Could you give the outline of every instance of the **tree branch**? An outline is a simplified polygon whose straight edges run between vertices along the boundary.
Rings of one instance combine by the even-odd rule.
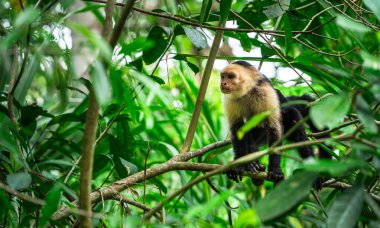
[[[171,171],[178,170],[183,170],[180,168],[188,168],[194,170],[193,166],[187,166],[182,163],[196,157],[202,156],[208,152],[215,149],[226,146],[230,144],[230,140],[219,141],[194,151],[177,155],[168,161],[153,167],[146,170],[146,179],[150,179]],[[137,173],[116,182],[100,190],[91,193],[91,202],[96,203],[102,200],[110,199],[115,192],[120,192],[129,187],[144,181],[144,170]],[[226,171],[231,168],[254,160],[270,152],[268,149],[256,152],[255,152],[240,158],[223,166],[218,167],[214,164],[205,164],[201,165],[197,164],[199,171],[204,171],[215,167],[213,170],[193,180],[194,182],[186,190],[193,185],[207,178]],[[286,150],[296,148],[322,143],[328,140],[344,141],[353,138],[353,136],[344,134],[333,138],[323,138],[312,141],[306,141],[284,145],[279,147],[271,148],[271,153],[279,153]],[[64,205],[54,214],[53,219],[58,220],[68,217],[71,213],[68,206]],[[244,175],[260,179],[266,179],[266,173],[262,173],[244,173]],[[77,204],[74,201],[73,206],[77,208]],[[156,212],[166,203],[164,201],[160,208]],[[202,178],[201,180],[197,179]]]
[[[184,143],[181,149],[181,153],[188,152],[190,149],[194,136],[201,111],[204,102],[204,98],[206,93],[209,81],[213,67],[216,55],[217,55],[219,48],[223,35],[223,31],[218,30],[215,35],[207,61],[204,72],[202,77],[200,86],[194,109],[188,130],[186,136]],[[219,22],[219,26],[224,26],[227,18],[221,18]]]

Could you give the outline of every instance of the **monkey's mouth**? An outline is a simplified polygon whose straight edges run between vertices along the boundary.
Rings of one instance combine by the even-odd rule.
[[[226,87],[220,87],[222,93],[227,94],[231,93],[232,91],[230,88]]]

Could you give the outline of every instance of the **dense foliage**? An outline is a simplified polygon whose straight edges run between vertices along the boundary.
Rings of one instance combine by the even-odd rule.
[[[67,226],[77,224],[80,214],[84,218],[92,216],[93,226],[118,227],[132,227],[146,224],[184,227],[240,227],[281,226],[346,227],[365,226],[376,227],[380,226],[380,133],[380,2],[376,0],[268,0],[240,1],[218,0],[177,1],[173,0],[137,1],[129,13],[125,4],[133,1],[117,1],[114,12],[112,2],[99,0],[79,1],[62,1],[12,0],[0,2],[0,221],[1,227]],[[267,180],[262,187],[255,187],[247,177],[240,183],[233,183],[222,174],[233,157],[227,136],[228,128],[224,115],[217,71],[229,61],[245,59],[256,66],[275,66],[275,71],[271,76],[274,86],[287,95],[311,94],[317,101],[311,104],[310,119],[323,131],[319,134],[309,134],[311,144],[323,144],[334,156],[334,160],[300,159],[295,145],[285,141],[275,151],[284,154],[282,165],[287,179],[275,187]],[[92,190],[91,199],[93,215],[86,211],[72,209],[78,206],[80,185],[85,185],[80,175],[90,177]],[[193,113],[202,97],[201,84],[207,89],[199,118],[195,118],[196,129],[190,151],[181,153]],[[83,145],[94,145],[93,168],[80,168],[80,158],[87,151]],[[217,56],[209,53],[217,31],[223,31],[223,39]],[[313,182],[320,175],[327,181],[319,192],[313,189]],[[260,160],[267,165],[268,150],[263,146]],[[206,62],[211,66],[216,58],[209,84]],[[91,126],[96,134],[95,141],[90,137]],[[265,178],[265,173],[247,175]],[[124,8],[127,16],[125,24],[122,17]],[[95,119],[95,126],[84,125]],[[286,74],[297,75],[291,81]],[[259,156],[246,157],[248,162]]]

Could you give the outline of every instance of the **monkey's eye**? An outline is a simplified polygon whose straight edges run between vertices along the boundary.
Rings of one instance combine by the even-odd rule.
[[[228,79],[232,79],[236,76],[233,74],[228,74],[226,75]]]

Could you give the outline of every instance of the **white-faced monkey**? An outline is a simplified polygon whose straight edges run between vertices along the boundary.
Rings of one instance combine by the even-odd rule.
[[[259,150],[259,146],[268,142],[270,147],[276,141],[281,140],[283,133],[287,131],[309,113],[306,105],[294,105],[283,107],[280,105],[290,100],[298,100],[313,101],[311,97],[305,95],[300,97],[291,97],[285,98],[280,91],[274,89],[269,79],[262,74],[253,66],[247,62],[243,61],[235,61],[222,70],[220,87],[221,91],[224,95],[224,102],[225,110],[230,127],[230,131],[235,159]],[[269,154],[268,180],[277,183],[285,178],[280,166],[281,158],[280,154]],[[265,166],[256,161],[236,167],[227,172],[228,178],[238,181],[241,179],[244,171],[255,172],[265,171]],[[270,112],[269,116],[246,134],[242,139],[238,139],[237,132],[252,116],[266,111]],[[308,140],[304,126],[301,123],[288,137],[289,140],[296,142]],[[311,145],[298,149],[302,158],[314,156]],[[253,183],[258,186],[262,184],[263,180],[252,179]],[[324,151],[320,151],[322,157],[325,156],[329,157],[328,153]]]

